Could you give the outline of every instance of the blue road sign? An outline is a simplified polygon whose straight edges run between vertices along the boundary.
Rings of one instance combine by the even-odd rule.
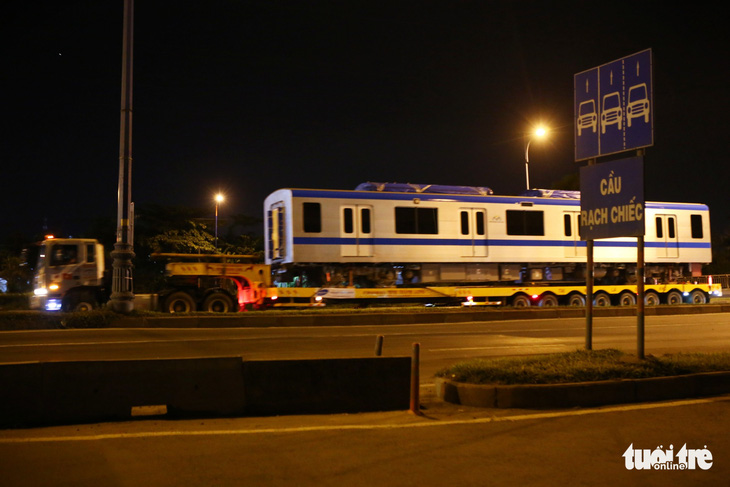
[[[574,75],[575,159],[578,161],[640,148],[653,145],[653,111],[652,70],[652,53],[649,49]]]
[[[580,171],[581,211],[579,232],[582,240],[619,237],[643,236],[645,232],[643,166],[643,156],[630,158],[582,167]]]

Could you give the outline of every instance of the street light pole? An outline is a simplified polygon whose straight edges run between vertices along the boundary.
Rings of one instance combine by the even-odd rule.
[[[541,138],[545,136],[548,130],[539,126],[530,137],[527,142],[525,152],[525,159],[526,181],[526,188],[529,192],[530,189],[529,176],[529,148],[533,138]]]
[[[215,247],[217,252],[218,244],[218,209],[219,205],[224,199],[223,195],[219,193],[215,195]]]
[[[121,109],[120,140],[118,194],[118,211],[116,240],[112,254],[113,262],[112,289],[110,297],[110,307],[115,311],[122,313],[131,312],[134,308],[134,301],[132,269],[132,260],[135,255],[133,251],[133,218],[131,198],[132,156],[132,78],[133,56],[133,0],[124,0],[124,18]]]

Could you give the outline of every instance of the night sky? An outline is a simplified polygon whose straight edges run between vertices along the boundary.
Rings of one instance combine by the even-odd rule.
[[[213,194],[220,189],[228,198],[220,213],[261,215],[264,197],[281,187],[352,189],[362,181],[380,181],[489,186],[498,194],[514,194],[524,189],[524,134],[540,121],[552,127],[550,140],[530,145],[530,183],[545,188],[580,169],[573,156],[573,75],[651,47],[654,61],[655,142],[646,155],[646,198],[652,200],[708,203],[715,231],[730,228],[728,138],[730,131],[726,17],[701,4],[642,1],[585,2],[563,1],[327,1],[229,0],[187,1],[137,0],[135,4],[134,60],[133,195],[134,203],[214,208]],[[41,235],[46,227],[64,235],[84,233],[95,218],[116,219],[119,142],[123,0],[17,1],[3,8],[2,131],[0,239],[19,232],[29,236]]]

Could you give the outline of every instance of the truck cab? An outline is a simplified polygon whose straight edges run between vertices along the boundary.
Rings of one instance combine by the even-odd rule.
[[[39,246],[38,259],[33,278],[33,294],[30,301],[31,309],[72,311],[89,310],[99,305],[108,293],[104,282],[105,270],[104,251],[103,246],[94,239],[64,239],[46,238]]]

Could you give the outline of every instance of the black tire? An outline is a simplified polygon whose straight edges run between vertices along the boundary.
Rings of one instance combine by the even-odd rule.
[[[209,295],[203,302],[203,310],[207,312],[227,313],[234,311],[234,303],[232,298],[227,294],[220,292],[216,292]]]
[[[607,307],[611,306],[611,301],[610,297],[607,293],[599,292],[594,295],[593,302],[595,307]]]
[[[655,306],[660,304],[660,300],[659,296],[656,292],[652,291],[647,291],[649,292],[646,292],[644,297],[645,305],[648,306]]]
[[[98,302],[92,293],[85,291],[75,292],[68,295],[64,300],[62,310],[68,312],[87,312],[92,310],[98,308]]]
[[[629,291],[625,291],[619,295],[619,306],[633,306],[637,304],[637,300],[636,296],[633,292]]]
[[[558,298],[554,294],[550,293],[546,293],[541,296],[539,303],[539,307],[555,307],[559,305]]]
[[[511,303],[512,306],[518,308],[531,307],[531,302],[529,297],[523,294],[518,294],[512,298]]]
[[[581,294],[577,293],[576,293],[569,295],[568,301],[568,305],[574,307],[584,307],[586,304],[585,296]]]
[[[196,304],[193,298],[187,293],[183,291],[178,291],[169,295],[165,300],[164,310],[170,313],[186,313],[196,311]]]
[[[696,304],[694,305],[702,304],[706,304],[709,300],[707,294],[701,290],[697,289],[691,292],[689,300],[691,304]]]
[[[681,293],[678,291],[674,290],[672,291],[671,291],[667,294],[666,299],[667,304],[672,305],[678,305],[683,303],[683,297]]]

